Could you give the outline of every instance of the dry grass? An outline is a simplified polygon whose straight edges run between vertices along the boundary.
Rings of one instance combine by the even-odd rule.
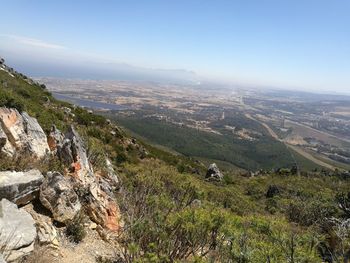
[[[24,171],[32,169],[37,169],[44,173],[50,171],[54,171],[63,172],[63,167],[61,163],[56,156],[48,154],[46,158],[39,160],[34,158],[29,154],[24,152],[22,153],[18,152],[14,157],[9,157],[3,154],[0,154],[0,170],[3,171],[11,170],[12,171]]]
[[[20,263],[46,263],[59,262],[57,257],[55,255],[57,252],[51,248],[49,247],[43,246],[45,247],[39,247],[37,248],[28,256],[23,257],[19,262]]]

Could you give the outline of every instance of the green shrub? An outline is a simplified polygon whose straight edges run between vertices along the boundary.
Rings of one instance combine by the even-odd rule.
[[[126,257],[126,262],[251,262],[255,263],[266,262],[302,262],[317,263],[321,261],[317,254],[317,244],[310,233],[292,225],[281,217],[269,217],[262,214],[250,215],[245,214],[251,211],[248,202],[241,193],[227,189],[227,186],[210,184],[185,174],[178,173],[176,167],[172,168],[156,161],[147,161],[136,166],[128,164],[124,167],[128,170],[127,180],[123,180],[125,189],[119,202],[122,211],[128,211],[124,214],[125,230],[124,234],[119,240]],[[237,212],[245,215],[240,217]]]
[[[185,172],[185,168],[184,164],[181,163],[176,166],[178,172],[180,173],[184,173]]]
[[[25,110],[24,102],[19,98],[17,98],[9,93],[8,92],[0,91],[0,107],[14,108],[21,112]]]
[[[85,218],[83,214],[84,213],[78,213],[74,218],[74,219],[67,223],[66,230],[66,234],[71,241],[77,243],[81,242],[85,237],[86,235],[86,231],[84,227],[84,222]]]
[[[319,200],[306,201],[296,200],[292,200],[287,207],[285,212],[288,219],[292,222],[298,223],[303,226],[309,226],[317,224],[322,224],[326,220],[336,215],[337,211],[337,208],[333,202],[319,197]]]
[[[98,126],[102,126],[106,125],[106,120],[104,117],[94,114],[92,114],[87,111],[79,107],[74,110],[74,114],[76,115],[76,118],[75,118],[77,122],[78,123],[85,126],[89,126],[93,123]]]
[[[124,152],[120,152],[120,154],[119,152],[115,160],[118,165],[119,165],[127,161],[127,157],[125,153]]]

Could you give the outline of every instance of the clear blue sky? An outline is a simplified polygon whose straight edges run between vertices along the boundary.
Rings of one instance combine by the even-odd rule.
[[[77,0],[43,1],[36,0],[26,1],[11,0],[1,2],[0,49],[12,51],[22,56],[24,52],[48,59],[62,59],[70,60],[86,57],[108,61],[112,60],[145,67],[167,68],[178,68],[192,70],[205,77],[214,77],[241,83],[245,83],[341,91],[350,91],[350,0],[258,0],[254,1],[246,0],[165,0],[81,1]]]

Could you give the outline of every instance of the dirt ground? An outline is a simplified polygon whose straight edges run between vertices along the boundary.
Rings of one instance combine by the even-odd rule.
[[[99,255],[105,258],[114,258],[116,254],[115,253],[115,248],[110,244],[102,240],[97,232],[93,230],[87,230],[87,235],[82,242],[78,244],[72,243],[66,239],[62,240],[58,249],[53,249],[45,247],[38,247],[29,257],[22,261],[24,263],[95,263]]]
[[[86,234],[84,239],[78,244],[69,241],[65,234],[65,227],[60,227],[56,228],[58,235],[58,241],[59,245],[53,247],[35,245],[35,250],[27,257],[22,259],[19,263],[95,263],[98,256],[101,256],[105,258],[115,258],[116,254],[116,247],[117,246],[103,240],[97,230],[89,228],[92,223],[89,219],[85,226]],[[30,203],[23,208],[32,215],[34,219],[42,221],[51,222],[52,220],[47,212],[40,205],[39,207]]]

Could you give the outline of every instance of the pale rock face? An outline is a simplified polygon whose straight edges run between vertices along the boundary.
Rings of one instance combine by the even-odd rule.
[[[93,176],[93,170],[89,162],[83,140],[81,138],[74,128],[70,126],[66,134],[64,135],[55,127],[53,127],[48,137],[48,141],[51,149],[70,170],[70,172],[78,178],[81,182],[85,183],[92,180]]]
[[[6,143],[8,139],[6,135],[1,126],[0,124],[0,147],[3,147]]]
[[[2,107],[0,110],[0,150],[4,153],[9,156],[13,156],[16,151],[25,151],[29,152],[32,156],[40,159],[46,156],[49,151],[49,147],[47,143],[47,139],[45,134],[41,127],[35,118],[30,117],[27,113],[23,112],[22,115],[15,109],[10,109]]]
[[[72,184],[67,177],[64,176],[57,172],[52,173],[48,173],[40,189],[40,201],[45,207],[51,211],[53,217],[56,221],[64,223],[69,220],[72,220],[76,214],[80,211],[81,205],[78,197],[72,187]]]
[[[47,142],[47,138],[45,133],[41,127],[36,119],[31,117],[25,112],[24,113],[23,111],[22,116],[24,123],[25,130],[27,137],[27,141],[29,149],[30,152],[34,154],[39,158],[45,157],[50,150]]]
[[[52,224],[42,221],[36,221],[37,226],[38,238],[40,244],[43,245],[48,245],[53,248],[55,248],[59,247],[59,237],[58,233],[56,229]]]
[[[9,141],[15,148],[24,148],[25,145],[27,140],[26,139],[25,129],[22,116],[20,114],[16,109],[0,108],[0,118],[1,124],[3,129],[6,134]]]
[[[118,231],[120,228],[121,220],[119,207],[114,200],[114,193],[119,186],[119,180],[111,162],[106,158],[106,171],[107,173],[103,176],[96,176],[94,182],[90,184],[89,190],[90,196],[86,209],[91,219],[95,222],[111,231]]]
[[[107,175],[98,177],[98,181],[101,189],[102,190],[110,196],[113,196],[115,191],[119,188],[120,184],[119,179],[116,173],[112,164],[109,159],[106,159],[106,164],[105,168],[107,173],[105,174]]]
[[[74,168],[74,170],[77,174],[80,179],[83,180],[87,177],[89,177],[93,176],[93,171],[88,159],[85,147],[83,141],[79,135],[72,126],[70,126],[65,136],[67,142],[71,142],[67,144],[67,147],[70,146],[71,154],[73,158],[73,163],[71,164]]]
[[[108,175],[109,179],[113,182],[112,183],[116,185],[119,184],[119,179],[110,160],[108,159],[106,159],[106,168],[108,172]]]
[[[38,238],[38,242],[40,245],[44,245],[54,249],[58,248],[60,244],[60,240],[58,231],[56,229],[52,223],[52,219],[46,215],[39,213],[36,212],[33,207],[28,206],[29,211],[27,210],[31,215],[35,221],[36,223],[37,232]]]
[[[7,135],[6,134],[3,130],[0,122],[0,151],[4,153],[7,156],[13,156],[15,152],[16,149],[12,146],[8,139]]]
[[[18,209],[17,205],[3,198],[0,202],[0,247],[4,245],[5,249],[3,255],[7,262],[12,262],[33,251],[34,249],[34,242],[37,236],[35,225],[35,222],[29,213],[22,209]]]
[[[101,190],[98,184],[91,184],[89,191],[90,196],[89,197],[89,202],[87,205],[86,210],[91,220],[104,227],[110,230],[114,231],[118,231],[120,228],[120,224],[121,220],[119,207],[112,198],[108,196],[105,192]]]
[[[0,198],[5,198],[18,205],[22,205],[27,203],[33,200],[38,197],[40,185],[42,184],[44,178],[40,171],[36,170],[29,170],[31,171],[24,172],[6,171],[0,172]]]

